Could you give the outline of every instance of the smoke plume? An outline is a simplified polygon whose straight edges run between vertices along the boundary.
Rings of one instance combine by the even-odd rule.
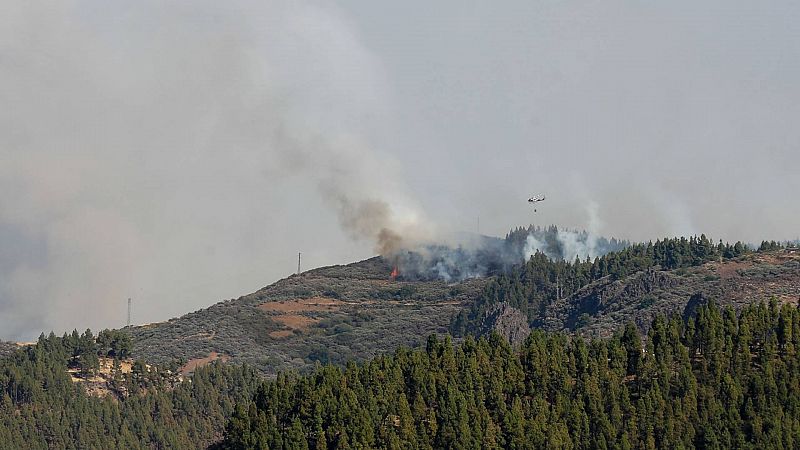
[[[57,3],[34,1],[6,5],[0,18],[0,96],[5,104],[0,116],[0,246],[0,338],[31,339],[41,331],[124,326],[126,298],[133,297],[133,323],[164,320],[233,295],[249,292],[294,270],[293,255],[304,252],[304,267],[343,262],[396,249],[430,228],[403,183],[397,161],[379,145],[393,136],[390,93],[382,66],[363,45],[353,24],[338,7],[291,1],[176,2],[144,1],[135,3],[69,0]]]
[[[422,277],[457,279],[496,271],[539,250],[555,258],[593,257],[605,251],[601,235],[640,241],[696,232],[726,240],[797,239],[800,222],[795,194],[800,190],[799,129],[792,120],[800,115],[799,2],[776,0],[766,9],[746,0],[677,1],[641,4],[615,0],[583,3],[510,1],[501,5],[408,1],[401,5],[355,0],[334,3],[299,0],[33,1],[5,2],[0,23],[0,338],[30,339],[41,331],[124,326],[126,298],[133,297],[133,323],[163,320],[260,287],[296,270],[297,252],[303,252],[303,269],[363,259],[378,253],[403,260]],[[560,224],[557,234],[513,233],[512,240],[485,240],[479,234],[502,236],[511,224]],[[525,201],[532,194],[547,194],[534,213]],[[474,230],[473,238],[451,238],[453,230]]]
[[[628,241],[605,238],[586,231],[560,229],[556,226],[542,227],[530,226],[513,230],[503,239],[462,233],[439,238],[437,243],[417,243],[411,247],[398,250],[385,256],[394,265],[398,267],[403,279],[439,279],[448,282],[459,281],[470,278],[501,274],[523,263],[537,253],[541,253],[554,260],[563,260],[571,262],[578,258],[582,260],[595,258],[614,251],[618,251],[630,245]]]

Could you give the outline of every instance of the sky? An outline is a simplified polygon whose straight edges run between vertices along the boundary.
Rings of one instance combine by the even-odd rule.
[[[164,320],[257,290],[295,271],[299,251],[304,269],[372,257],[387,243],[380,231],[391,227],[393,239],[433,239],[446,231],[475,231],[500,236],[516,226],[555,224],[633,240],[702,233],[723,240],[796,239],[800,234],[800,129],[795,122],[800,113],[800,3],[789,1],[524,1],[490,2],[258,1],[31,1],[0,4],[0,308],[0,339],[29,340],[41,333],[124,326],[127,298],[132,297],[134,324]],[[548,196],[533,212],[525,200],[536,193]]]

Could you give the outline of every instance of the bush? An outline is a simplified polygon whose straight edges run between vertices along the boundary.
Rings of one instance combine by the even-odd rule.
[[[641,301],[639,303],[639,309],[644,309],[649,307],[656,303],[657,299],[653,296],[652,295],[648,295],[644,297],[643,297]]]

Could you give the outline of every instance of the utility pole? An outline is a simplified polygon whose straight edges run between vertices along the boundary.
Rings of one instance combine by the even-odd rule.
[[[297,273],[299,276],[301,269],[301,252],[298,252],[298,260]]]
[[[130,326],[131,324],[131,298],[128,298],[127,303],[128,310],[127,311],[127,326]]]

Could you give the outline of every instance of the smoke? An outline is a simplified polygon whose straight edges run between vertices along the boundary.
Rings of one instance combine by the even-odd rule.
[[[572,262],[577,258],[581,260],[592,259],[623,248],[630,244],[626,241],[620,241],[614,238],[608,239],[602,236],[598,232],[602,227],[602,222],[599,216],[599,206],[597,202],[587,199],[585,208],[587,229],[581,231],[569,229],[550,228],[545,230],[539,229],[531,229],[525,240],[524,253],[526,260],[536,253],[542,253],[554,260],[561,260]]]
[[[498,271],[536,251],[567,259],[603,254],[602,235],[638,240],[701,232],[727,240],[794,239],[800,226],[794,193],[800,191],[796,150],[800,136],[792,118],[799,116],[797,2],[780,0],[766,9],[741,0],[634,5],[629,2],[550,3],[513,1],[502,6],[420,2],[393,6],[382,2],[230,1],[31,1],[4,4],[0,25],[0,253],[0,329],[6,338],[30,338],[42,330],[125,325],[125,299],[132,296],[134,323],[165,319],[262,286],[295,270],[297,251],[303,252],[303,268],[353,261],[378,253],[420,262],[419,275],[455,279]],[[512,224],[554,223],[568,227],[550,237],[525,231],[510,245],[473,238],[444,242],[449,230],[471,229],[480,215],[482,233],[500,235]],[[524,200],[535,192],[548,195],[534,215]]]
[[[527,258],[529,258],[537,253],[542,253],[552,259],[561,259],[561,254],[556,254],[549,250],[547,244],[538,238],[536,234],[532,233],[526,237],[524,253]]]
[[[562,250],[559,258],[570,262],[576,258],[583,259],[591,259],[617,249],[615,248],[611,249],[601,247],[598,242],[598,232],[602,226],[599,216],[599,205],[594,201],[590,201],[586,207],[588,218],[588,228],[586,232],[580,233],[569,230],[558,230],[557,235],[557,239]]]
[[[609,240],[595,235],[590,232],[565,229],[558,229],[549,235],[535,232],[531,232],[525,240],[524,253],[526,259],[537,253],[541,253],[551,259],[572,262],[577,258],[581,260],[592,259],[614,251],[619,251],[630,244],[626,241],[621,241],[614,239]]]
[[[322,191],[323,195],[335,204],[340,224],[352,240],[366,240],[374,243],[374,251],[381,255],[387,255],[409,246],[417,245],[422,241],[433,239],[435,228],[431,222],[422,220],[417,212],[412,210],[404,212],[393,209],[388,201],[372,198],[363,199],[353,198],[358,194],[354,192],[349,194],[330,186]]]
[[[595,246],[595,237],[590,234],[585,237],[585,239],[576,232],[559,230],[557,238],[562,247],[562,258],[568,261],[572,261],[576,258],[584,259],[591,258],[598,256]]]
[[[366,49],[347,15],[334,6],[292,1],[145,1],[133,3],[97,1],[27,2],[7,5],[0,20],[0,160],[0,315],[2,338],[31,339],[41,331],[124,326],[126,297],[132,297],[134,323],[166,319],[236,294],[249,292],[293,270],[293,255],[303,250],[305,267],[341,262],[394,250],[432,229],[407,191],[398,163],[380,144],[394,137],[391,95],[381,63]]]
[[[442,243],[417,243],[412,246],[402,248],[384,256],[393,265],[399,268],[400,278],[406,280],[440,280],[451,282],[507,272],[512,266],[521,264],[524,260],[521,248],[507,240],[482,236],[469,236],[463,235],[442,237]]]
[[[595,233],[638,241],[702,233],[733,242],[797,238],[800,221],[795,193],[800,191],[800,160],[797,156],[800,129],[792,124],[800,112],[800,70],[799,1],[776,0],[766,9],[746,0],[676,1],[648,3],[613,0],[604,2],[534,2],[514,0],[499,5],[475,3],[466,8],[454,1],[428,2],[412,0],[386,14],[385,5],[360,3],[359,21],[365,23],[368,39],[400,78],[397,96],[413,130],[398,143],[416,169],[409,178],[435,220],[455,220],[469,230],[480,215],[482,232],[499,236],[510,224],[543,223],[590,230],[584,218],[587,198],[596,202],[604,224]],[[533,215],[524,202],[532,194],[547,194]]]
[[[523,263],[539,252],[553,260],[564,260],[572,263],[576,257],[582,260],[602,256],[610,252],[622,250],[631,244],[627,241],[599,236],[590,231],[569,230],[551,226],[545,228],[530,226],[513,230],[503,239],[463,233],[440,236],[438,243],[419,243],[384,256],[393,265],[399,268],[401,277],[405,279],[439,279],[448,282],[459,281],[470,278],[502,274]],[[594,209],[590,204],[586,211],[591,215]]]

